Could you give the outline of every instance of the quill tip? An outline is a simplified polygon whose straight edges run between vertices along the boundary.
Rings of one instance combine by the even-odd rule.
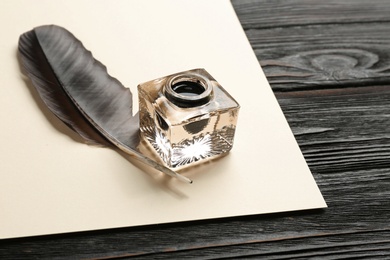
[[[153,167],[161,172],[166,174],[183,182],[190,184],[194,183],[193,182],[190,178],[184,176],[172,170],[171,169],[159,164],[152,160],[144,157],[144,158],[149,165],[153,166]]]
[[[175,172],[174,176],[171,175],[171,176],[176,178],[183,182],[185,182],[190,184],[194,183],[192,182],[194,181],[186,177]]]

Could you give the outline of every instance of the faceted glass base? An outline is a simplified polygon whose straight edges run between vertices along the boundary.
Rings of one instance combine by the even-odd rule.
[[[235,130],[235,126],[226,126],[218,130],[197,135],[191,135],[183,136],[183,139],[176,143],[172,143],[166,135],[166,134],[153,124],[142,124],[141,131],[143,136],[154,149],[165,164],[171,168],[181,168],[205,159],[211,159],[217,156],[219,156],[228,152],[232,149]],[[151,122],[151,118],[146,114],[148,118],[143,120]]]

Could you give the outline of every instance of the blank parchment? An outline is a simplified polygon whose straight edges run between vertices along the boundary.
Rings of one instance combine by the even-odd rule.
[[[195,220],[320,208],[326,205],[279,106],[228,0],[203,1],[146,1],[110,0],[86,1],[77,0],[55,1],[2,0],[0,4],[0,14],[2,37],[0,44],[0,117],[2,121],[0,153],[0,238],[17,237]],[[95,58],[107,66],[109,73],[130,88],[137,104],[136,86],[140,83],[177,72],[204,67],[241,105],[233,150],[221,159],[182,172],[194,180],[193,184],[182,183],[151,170],[144,171],[142,166],[114,150],[86,145],[45,107],[28,80],[23,74],[17,56],[18,35],[44,24],[56,24],[69,30],[92,52]]]

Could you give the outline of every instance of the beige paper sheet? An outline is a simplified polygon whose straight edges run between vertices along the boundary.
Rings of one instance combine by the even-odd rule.
[[[189,1],[175,0],[159,1],[99,0],[91,1],[81,0],[55,1],[1,0],[0,5],[0,30],[2,34],[0,44],[0,116],[2,123],[0,130],[1,143],[0,148],[0,238],[6,238],[152,224],[288,211],[326,207],[325,203],[242,29],[229,0],[205,0]],[[115,151],[86,145],[45,108],[21,72],[17,58],[17,43],[20,34],[42,24],[56,24],[66,28],[75,34],[94,55],[100,61],[107,66],[109,73],[131,89],[137,102],[136,87],[138,83],[181,71],[201,67],[211,73],[237,100],[241,106],[235,144],[230,154],[221,160],[200,167],[184,173],[195,181],[192,185],[185,184],[156,173],[145,173]]]

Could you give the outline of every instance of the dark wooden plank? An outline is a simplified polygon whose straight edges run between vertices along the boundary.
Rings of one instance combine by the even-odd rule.
[[[249,30],[247,33],[268,79],[274,90],[309,89],[329,87],[349,87],[379,84],[390,84],[390,22],[382,23],[335,25],[324,25],[300,27],[277,28],[262,30]]]
[[[32,258],[47,259],[135,257],[140,259],[241,258],[261,258],[272,259],[311,258],[331,259],[354,258],[390,258],[390,108],[389,104],[390,92],[387,67],[390,62],[388,47],[389,43],[390,1],[244,1],[234,0],[233,4],[260,61],[263,65],[281,106],[318,184],[329,206],[327,210],[322,210],[255,216],[111,230],[0,241],[0,259]],[[332,68],[343,65],[346,69],[341,73],[328,73]],[[303,70],[311,70],[309,77],[301,74]]]
[[[244,29],[262,29],[282,27],[303,26],[307,25],[330,24],[365,23],[380,22],[389,22],[390,18],[389,14],[390,10],[389,4],[387,0],[374,0],[370,1],[362,0],[329,0],[325,1],[305,0],[276,0],[272,1],[258,0],[233,0],[231,1]]]
[[[386,130],[390,128],[390,86],[376,86],[372,87],[320,90],[315,91],[285,92],[276,94],[291,127],[310,167],[318,173],[332,173],[344,171],[390,167],[390,133]]]
[[[266,257],[266,259],[280,259],[303,258],[316,257],[327,258],[347,256],[360,257],[372,256],[379,253],[382,256],[390,256],[390,232],[381,232],[380,236],[385,239],[380,240],[376,237],[378,233],[367,234],[363,232],[353,232],[340,235],[341,239],[336,239],[329,234],[321,234],[317,236],[296,238],[292,239],[287,238],[278,240],[276,244],[275,241],[253,241],[249,243],[241,244],[234,244],[227,246],[211,246],[208,248],[195,248],[190,250],[182,251],[178,250],[168,255],[164,253],[153,253],[135,256],[134,259],[141,259],[147,256],[156,259],[165,259],[169,258],[182,259],[195,259],[206,256],[207,260],[215,258],[222,259],[252,258]],[[350,239],[354,242],[345,242]]]
[[[390,83],[390,14],[389,2],[373,1],[271,1],[264,3],[259,1],[252,5],[239,1],[234,1],[241,22],[272,87],[276,91],[346,86],[350,87]],[[266,26],[262,26],[263,19],[269,22]],[[251,19],[246,17],[252,14]],[[257,11],[256,15],[252,13]]]

